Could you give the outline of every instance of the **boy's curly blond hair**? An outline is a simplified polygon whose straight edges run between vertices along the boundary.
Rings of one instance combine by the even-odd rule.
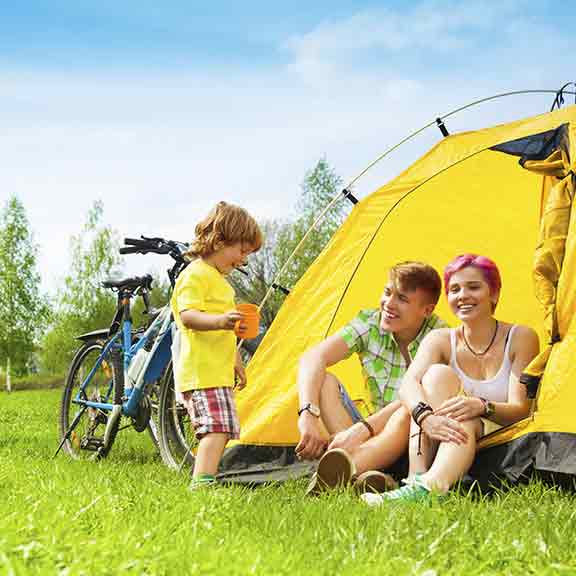
[[[247,211],[240,207],[220,201],[211,211],[206,218],[196,225],[195,232],[195,237],[185,255],[189,258],[207,257],[223,247],[240,242],[249,246],[255,251],[260,249],[263,239],[261,231],[253,217],[249,215]]]

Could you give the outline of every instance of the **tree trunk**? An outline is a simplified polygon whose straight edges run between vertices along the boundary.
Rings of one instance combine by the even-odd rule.
[[[7,358],[6,371],[6,388],[7,392],[11,392],[12,391],[11,386],[10,365],[10,357]]]

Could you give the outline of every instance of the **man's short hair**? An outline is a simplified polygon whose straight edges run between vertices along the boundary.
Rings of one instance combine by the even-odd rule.
[[[390,269],[389,276],[391,281],[396,288],[408,291],[413,291],[420,289],[429,295],[429,302],[436,305],[440,297],[442,284],[441,279],[437,271],[431,266],[421,262],[411,261],[407,261],[396,264]]]

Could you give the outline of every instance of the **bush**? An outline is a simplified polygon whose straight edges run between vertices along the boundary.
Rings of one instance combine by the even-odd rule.
[[[48,374],[34,374],[11,379],[12,391],[39,389],[49,389],[63,387],[65,380],[65,375],[63,374],[56,375]],[[5,377],[3,376],[0,382],[0,391],[4,392],[6,391],[5,382]]]

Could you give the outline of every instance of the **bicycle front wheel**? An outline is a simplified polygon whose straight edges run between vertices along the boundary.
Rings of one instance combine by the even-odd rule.
[[[193,431],[188,413],[184,406],[177,401],[175,393],[172,363],[170,362],[164,375],[161,385],[158,412],[160,454],[164,463],[169,467],[177,470],[193,468],[194,463],[194,452],[198,442]]]
[[[63,447],[68,454],[76,459],[100,459],[107,455],[115,439],[120,423],[119,417],[110,432],[108,446],[104,446],[104,435],[108,421],[109,413],[103,409],[86,406],[85,401],[108,403],[121,403],[124,387],[123,369],[121,355],[117,351],[104,353],[105,341],[91,341],[83,345],[74,356],[66,381],[61,403],[59,423],[61,441],[66,437]]]

